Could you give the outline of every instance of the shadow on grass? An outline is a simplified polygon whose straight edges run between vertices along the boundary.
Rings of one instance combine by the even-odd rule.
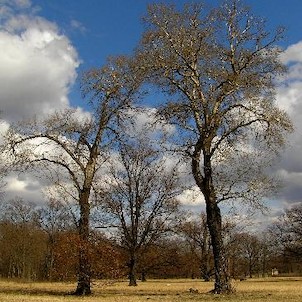
[[[62,291],[54,290],[43,289],[31,288],[24,288],[20,289],[16,288],[0,288],[0,294],[12,295],[16,295],[39,296],[53,296],[62,297],[75,296],[73,292]],[[170,295],[175,296],[186,294],[185,292],[162,292],[140,291],[131,291],[129,292],[121,290],[109,290],[103,289],[105,290],[98,290],[91,292],[93,293],[87,296],[121,296],[119,295],[128,296],[142,296],[140,297],[147,296],[166,296]]]
[[[64,291],[53,290],[30,288],[25,288],[20,289],[16,288],[0,288],[0,292],[1,294],[12,295],[20,294],[21,295],[40,296],[68,296],[72,295],[72,292],[68,292]]]

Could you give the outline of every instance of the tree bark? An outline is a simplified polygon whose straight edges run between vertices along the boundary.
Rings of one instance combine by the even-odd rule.
[[[79,248],[79,258],[78,277],[78,281],[77,288],[74,294],[80,296],[87,295],[91,294],[91,286],[90,288],[91,280],[91,267],[89,251],[89,219],[90,213],[89,198],[90,190],[83,190],[83,191],[80,197],[80,209],[79,232],[79,237],[80,241]]]
[[[213,250],[214,259],[215,275],[215,281],[214,288],[212,292],[219,294],[224,293],[228,293],[232,291],[229,275],[227,261],[225,256],[225,252],[222,237],[222,228],[221,215],[220,210],[218,206],[215,202],[207,202],[206,207],[209,231],[210,231],[211,239]]]
[[[204,196],[206,205],[207,223],[209,229],[213,251],[215,276],[215,283],[213,291],[211,292],[219,294],[232,292],[229,275],[227,261],[225,254],[222,236],[222,221],[220,209],[216,201],[216,196],[212,178],[212,172],[210,152],[206,152],[203,149],[203,156],[204,174],[203,176],[200,170],[200,161],[202,148],[209,149],[204,146],[201,141],[196,142],[194,153],[192,159],[192,173],[196,183]]]
[[[137,286],[136,268],[136,259],[135,255],[131,255],[130,257],[129,266],[129,286]]]

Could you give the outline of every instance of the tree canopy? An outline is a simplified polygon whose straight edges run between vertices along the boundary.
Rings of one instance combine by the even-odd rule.
[[[145,20],[147,26],[136,53],[136,57],[146,74],[147,81],[159,87],[168,97],[166,102],[159,107],[159,116],[177,128],[173,142],[186,158],[191,160],[191,171],[197,185],[204,196],[206,204],[207,220],[212,241],[215,263],[215,293],[227,292],[231,290],[222,238],[221,217],[219,202],[230,199],[247,199],[255,202],[257,195],[270,187],[270,180],[264,172],[272,154],[276,155],[285,142],[286,133],[293,129],[287,114],[276,106],[274,94],[275,78],[284,72],[285,68],[279,58],[281,51],[276,45],[283,33],[283,29],[278,29],[273,34],[266,30],[264,21],[254,16],[239,0],[231,0],[210,11],[206,10],[202,4],[187,4],[181,12],[173,5],[158,4],[150,5]]]

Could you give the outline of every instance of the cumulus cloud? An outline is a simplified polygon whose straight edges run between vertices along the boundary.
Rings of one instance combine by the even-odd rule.
[[[62,34],[56,24],[50,22],[34,14],[35,9],[31,7],[30,1],[22,0],[14,0],[14,5],[8,5],[6,0],[0,12],[1,16],[0,39],[1,56],[0,57],[0,94],[2,117],[9,122],[27,118],[35,114],[40,115],[48,113],[52,110],[69,106],[68,93],[77,76],[76,69],[80,63],[77,52],[67,37]]]
[[[56,24],[38,16],[39,7],[33,5],[30,0],[0,0],[0,47],[1,51],[0,62],[0,109],[1,113],[0,134],[0,140],[4,131],[8,129],[10,123],[35,116],[41,117],[57,109],[67,108],[71,106],[67,95],[77,76],[76,70],[80,63],[77,51],[68,38],[60,30]],[[6,181],[5,198],[9,199],[18,196],[31,201],[40,202],[43,198],[42,190],[48,184],[28,173],[18,175],[11,174],[3,180]],[[87,113],[79,107],[76,111],[78,118],[87,118]]]
[[[283,52],[281,56],[281,60],[284,64],[288,66],[288,71],[278,84],[277,93],[277,101],[281,108],[287,111],[293,117],[297,112],[300,117],[301,111],[301,105],[302,90],[301,92],[302,84],[302,41],[298,42],[298,43],[291,45]],[[295,111],[299,108],[299,112]]]
[[[15,121],[35,115],[45,115],[53,110],[69,107],[68,93],[76,78],[77,74],[76,70],[80,63],[76,49],[68,38],[60,30],[57,25],[38,15],[39,8],[33,6],[30,0],[0,0],[0,47],[1,51],[0,62],[0,105],[1,117],[4,121],[0,126],[0,141],[1,139],[1,130],[7,129],[10,122]],[[288,74],[278,83],[277,96],[277,104],[291,115],[296,131],[290,136],[289,141],[290,146],[284,155],[279,167],[279,174],[284,179],[285,185],[280,197],[279,204],[282,205],[293,202],[302,201],[302,162],[301,158],[302,140],[302,125],[301,121],[302,113],[302,41],[288,47],[281,56],[282,62],[288,65]],[[11,175],[6,179],[7,185],[7,197],[21,196],[27,199],[37,201],[42,199],[41,189],[47,185],[28,174],[23,178],[17,175]],[[198,188],[194,186],[190,189],[186,189],[178,198],[184,205],[204,205],[204,199]],[[134,129],[141,130],[155,119],[155,109],[147,108],[143,113],[132,112],[137,116]],[[76,20],[71,20],[70,27],[83,32],[87,29]],[[77,114],[79,118],[87,119],[90,115],[78,107]],[[174,134],[174,127],[165,125],[164,130],[170,134]]]
[[[281,56],[281,60],[286,64],[293,62],[302,62],[302,55],[301,51],[302,47],[302,41],[299,41],[298,43],[291,45],[283,52]]]
[[[31,176],[30,174],[22,174],[18,175],[14,174],[10,174],[5,180],[6,184],[5,191],[5,199],[8,200],[13,199],[17,196],[23,197],[22,199],[33,202],[37,204],[41,203],[45,198],[41,188],[47,185],[40,180]]]
[[[285,110],[290,116],[294,125],[295,131],[288,137],[288,147],[282,157],[282,161],[280,163],[278,173],[284,181],[284,187],[281,192],[280,196],[281,202],[284,205],[297,202],[302,200],[302,160],[301,156],[302,142],[302,126],[301,122],[302,114],[302,41],[289,46],[283,53],[281,57],[282,62],[288,66],[288,73],[280,80],[277,90],[277,102],[281,108]]]
[[[156,137],[159,133],[163,132],[171,135],[175,132],[175,128],[173,125],[164,123],[164,122],[160,123],[157,119],[156,113],[157,115],[157,109],[152,107],[147,107],[143,108],[138,108],[135,110],[128,110],[124,113],[133,119],[133,124],[129,126],[128,131],[130,135],[134,132],[136,134],[141,132],[148,133],[152,136]]]

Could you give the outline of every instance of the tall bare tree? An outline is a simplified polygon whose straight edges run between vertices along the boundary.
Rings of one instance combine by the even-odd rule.
[[[231,201],[236,199],[247,200],[257,205],[259,200],[270,187],[271,179],[264,173],[272,158],[284,143],[284,138],[287,132],[293,129],[287,114],[276,106],[274,94],[274,78],[285,70],[279,59],[280,49],[275,45],[283,34],[283,29],[277,29],[275,33],[266,32],[264,20],[254,16],[239,0],[228,0],[217,8],[209,11],[199,4],[187,5],[180,12],[172,5],[150,5],[145,19],[147,27],[137,51],[137,57],[149,80],[169,95],[169,101],[159,108],[160,116],[178,130],[173,143],[191,162],[191,171],[197,185],[205,197],[207,220],[213,248],[215,267],[215,281],[214,294],[232,291],[223,244],[220,202],[227,200]]]
[[[111,185],[104,203],[104,207],[117,231],[118,240],[128,254],[129,282],[129,286],[137,286],[136,273],[138,258],[149,245],[159,239],[177,223],[176,213],[179,207],[179,203],[175,197],[181,192],[179,176],[175,167],[171,168],[162,154],[151,146],[146,137],[136,140],[129,140],[120,144],[117,160],[111,168],[109,173],[111,181]]]
[[[130,107],[136,95],[140,82],[138,74],[131,71],[135,66],[131,60],[125,57],[111,58],[105,66],[99,69],[91,70],[84,74],[82,84],[84,96],[88,99],[91,111],[83,117],[76,110],[68,109],[51,114],[46,118],[24,121],[11,127],[6,136],[6,143],[10,148],[11,154],[17,161],[18,165],[24,170],[24,166],[39,166],[39,170],[47,169],[46,173],[57,179],[57,183],[78,202],[80,212],[78,227],[80,240],[79,253],[78,283],[75,295],[87,295],[91,293],[91,271],[88,248],[89,234],[90,201],[95,183],[100,180],[102,175],[100,170],[108,155],[108,149],[119,131],[120,123],[123,117],[123,112]]]

